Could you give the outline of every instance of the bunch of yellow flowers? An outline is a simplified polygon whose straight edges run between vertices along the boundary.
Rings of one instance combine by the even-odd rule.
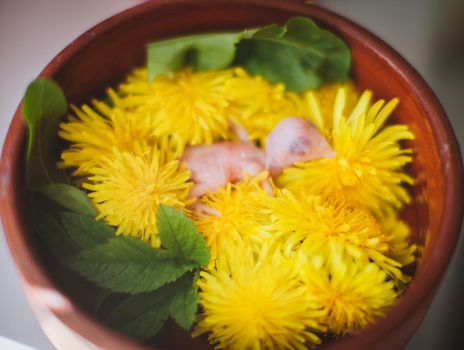
[[[372,322],[393,304],[410,278],[401,269],[415,260],[415,245],[409,242],[409,227],[397,217],[401,208],[411,200],[404,185],[411,185],[414,180],[402,168],[411,161],[411,150],[401,146],[400,142],[414,138],[406,126],[385,124],[399,100],[372,102],[372,92],[366,91],[360,95],[352,83],[325,85],[316,90],[298,94],[287,91],[283,84],[272,84],[260,77],[252,77],[239,67],[218,71],[194,72],[188,69],[179,71],[172,77],[160,76],[148,84],[146,69],[137,69],[116,90],[108,89],[108,101],[92,100],[93,106],[73,107],[75,113],[61,125],[60,136],[71,144],[62,154],[61,167],[73,168],[76,181],[80,180],[99,212],[98,216],[117,228],[117,234],[133,235],[149,242],[156,248],[160,245],[156,228],[156,212],[161,204],[176,207],[191,216],[210,248],[212,259],[201,273],[198,282],[202,310],[193,335],[208,334],[209,341],[220,349],[306,349],[307,344],[319,344],[322,336],[351,334]],[[195,211],[188,194],[192,184],[189,172],[179,160],[184,148],[190,145],[208,144],[233,138],[228,126],[232,122],[246,129],[251,139],[262,144],[265,137],[282,119],[289,116],[299,116],[312,122],[327,139],[336,153],[334,158],[297,163],[272,180],[272,194],[262,186],[268,172],[230,184],[196,200],[212,210],[207,212]]]

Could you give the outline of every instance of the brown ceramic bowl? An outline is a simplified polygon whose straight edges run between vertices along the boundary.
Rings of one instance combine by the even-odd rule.
[[[335,32],[350,45],[353,55],[352,75],[359,87],[372,89],[377,97],[390,98],[397,96],[402,100],[395,114],[395,121],[408,124],[417,139],[409,145],[414,149],[414,161],[409,170],[417,180],[412,192],[414,203],[403,212],[414,233],[414,240],[423,247],[423,254],[412,282],[404,294],[382,319],[353,337],[332,341],[320,349],[398,349],[404,346],[424,316],[449,262],[458,238],[461,224],[463,204],[463,178],[462,163],[456,139],[440,103],[425,82],[409,64],[386,44],[359,26],[326,10],[294,0],[173,0],[163,1],[159,0],[141,5],[121,13],[99,24],[74,41],[52,60],[39,76],[53,78],[61,85],[70,101],[80,103],[101,92],[106,86],[118,82],[133,68],[144,63],[144,45],[151,40],[192,33],[241,29],[273,23],[282,23],[292,16],[299,15],[311,17],[322,26]],[[0,174],[2,181],[0,208],[7,240],[27,294],[45,331],[59,349],[90,349],[99,348],[115,350],[160,348],[173,349],[208,349],[207,345],[201,340],[192,341],[187,334],[181,332],[172,325],[166,328],[150,345],[142,346],[107,328],[91,317],[89,311],[95,298],[94,288],[69,271],[60,269],[42,248],[30,224],[30,214],[27,210],[24,190],[24,147],[26,140],[26,129],[19,107],[8,132],[2,155]]]

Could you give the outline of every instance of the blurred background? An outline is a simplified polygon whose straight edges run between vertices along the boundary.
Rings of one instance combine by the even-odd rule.
[[[464,0],[320,0],[315,2],[355,21],[383,39],[407,59],[420,73],[430,85],[442,103],[452,123],[462,150],[464,145],[464,27],[461,22],[464,17]],[[0,149],[3,143],[10,121],[27,85],[61,49],[90,27],[111,15],[142,1],[132,0],[0,0]],[[425,319],[417,332],[406,347],[407,350],[418,350],[457,349],[456,344],[462,343],[464,304],[464,241],[462,236],[451,264]],[[0,342],[0,349],[11,350],[16,348],[10,343],[2,343],[3,337],[25,344],[36,350],[49,350],[54,349],[41,330],[25,298],[2,232],[0,227]]]

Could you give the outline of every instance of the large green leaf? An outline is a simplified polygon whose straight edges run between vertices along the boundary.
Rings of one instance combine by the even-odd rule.
[[[150,43],[147,48],[148,55],[147,59],[148,73],[148,78],[150,82],[157,76],[162,74],[170,76],[177,70],[185,66],[189,66],[196,70],[200,70],[221,69],[227,67],[232,63],[235,53],[235,45],[243,35],[238,33],[213,33],[211,34],[205,34],[188,36]]]
[[[184,277],[176,282],[176,288],[173,293],[170,304],[170,315],[178,325],[187,330],[191,328],[194,323],[199,301],[198,290],[193,279]]]
[[[61,224],[67,234],[72,240],[79,251],[89,249],[115,238],[115,230],[104,222],[96,219],[94,217],[73,212],[61,212],[59,215]]]
[[[101,287],[109,289],[115,292],[126,293],[141,293],[154,290],[167,283],[174,281],[185,273],[199,266],[196,262],[179,257],[167,250],[161,249],[155,249],[145,242],[133,237],[120,236],[84,251],[68,259],[67,262],[70,267]]]
[[[282,27],[272,25],[257,31],[249,38],[244,38],[238,43],[235,64],[243,66],[249,72],[255,75],[260,75],[272,82],[285,84],[288,89],[298,92],[317,87],[324,82],[347,80],[351,59],[350,51],[345,43],[329,31],[320,29],[313,21],[302,17],[293,17]]]
[[[149,293],[133,295],[123,302],[117,307],[106,317],[105,322],[112,327],[128,335],[141,341],[147,340],[155,335],[161,328],[163,324],[169,316],[173,317],[175,321],[184,328],[188,329],[192,326],[197,308],[198,299],[196,289],[193,285],[192,274],[186,274],[176,281]]]
[[[91,218],[82,215],[67,213],[67,217],[62,217],[62,223],[68,232],[78,234],[80,229],[85,228],[83,238],[90,241],[86,249],[67,260],[68,265],[91,281],[114,292],[127,293],[142,293],[154,290],[167,283],[174,281],[185,273],[208,263],[209,257],[209,250],[203,237],[196,229],[192,221],[181,212],[169,207],[161,206],[157,213],[158,227],[161,243],[164,248],[155,249],[145,242],[133,237],[120,236],[101,242],[95,242],[94,237],[95,232],[102,233],[106,224],[99,229],[91,227],[101,224],[94,220],[91,225],[85,218]],[[113,233],[108,232],[108,236]]]
[[[37,228],[39,236],[51,253],[58,258],[62,258],[74,255],[80,251],[73,240],[66,231],[58,220],[51,214],[46,213],[39,216],[37,220]]]
[[[57,145],[56,145],[58,125],[61,117],[67,110],[67,102],[62,90],[54,81],[46,79],[36,79],[28,87],[26,91],[23,103],[23,114],[28,127],[29,138],[28,136],[26,178],[27,186],[31,189],[35,189],[54,182],[64,182],[64,175],[57,169],[55,156],[57,151]]]
[[[166,288],[162,288],[147,294],[139,294],[132,296],[112,311],[105,321],[109,326],[126,334],[140,341],[144,341],[155,335],[161,328],[166,320],[169,316],[169,299],[171,290]]]
[[[41,212],[37,217],[38,231],[40,236],[45,244],[53,254],[59,258],[64,258],[72,256],[82,251],[103,243],[115,237],[115,230],[102,221],[98,221],[93,217],[73,212],[57,212],[53,214],[45,212]]]
[[[45,195],[48,198],[59,204],[65,208],[75,212],[87,215],[96,216],[97,212],[90,200],[85,193],[74,186],[60,183],[53,183],[40,188],[39,191]]]

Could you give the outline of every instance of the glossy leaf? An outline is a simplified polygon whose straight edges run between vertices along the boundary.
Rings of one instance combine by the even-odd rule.
[[[90,200],[85,193],[74,186],[60,183],[55,183],[44,186],[38,190],[48,198],[59,204],[65,208],[75,212],[87,215],[96,216],[97,212]]]
[[[23,103],[23,114],[28,127],[28,134],[29,132],[27,151],[26,179],[27,185],[30,189],[35,189],[54,182],[65,182],[65,176],[57,169],[55,156],[57,149],[56,145],[58,125],[61,117],[67,110],[67,102],[63,92],[59,86],[54,81],[47,79],[36,79],[28,87],[26,91]]]
[[[99,245],[84,251],[68,259],[67,262],[70,267],[101,287],[120,293],[142,293],[154,290],[170,282],[174,281],[182,275],[198,266],[195,262],[181,258],[164,249],[155,249],[147,243],[136,238],[119,236]]]
[[[251,74],[259,75],[274,83],[284,83],[289,90],[300,92],[317,87],[324,82],[347,80],[351,59],[350,51],[345,43],[329,31],[321,29],[311,20],[301,17],[293,17],[282,27],[272,25],[256,31],[249,39],[245,38],[238,43],[235,64],[242,66]]]
[[[238,33],[213,33],[188,36],[150,43],[147,48],[148,54],[147,61],[149,81],[152,81],[156,76],[161,75],[171,76],[174,72],[183,67],[188,66],[196,70],[203,70],[220,69],[228,67],[233,61],[235,54],[235,45],[243,35]]]
[[[112,327],[140,341],[144,341],[152,337],[159,331],[166,320],[170,316],[183,328],[188,329],[192,326],[197,308],[198,300],[196,290],[193,285],[192,274],[186,274],[176,281],[149,293],[133,295],[124,301],[117,307],[106,317],[105,322]]]

